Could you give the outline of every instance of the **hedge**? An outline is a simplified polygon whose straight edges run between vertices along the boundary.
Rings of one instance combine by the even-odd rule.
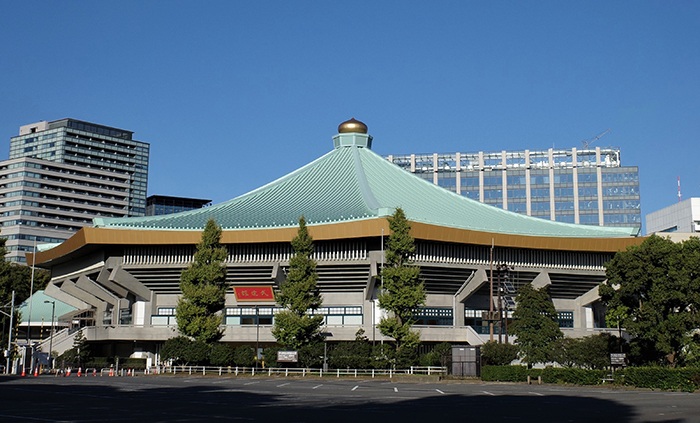
[[[602,384],[612,372],[605,370],[592,370],[576,368],[563,368],[547,367],[543,369],[528,369],[524,366],[483,366],[481,379],[485,381],[526,382],[529,375],[533,381],[541,375],[543,383],[561,383],[581,385],[595,385]],[[658,367],[630,367],[625,369],[616,371],[612,375],[614,384],[645,388],[671,390],[679,390],[690,392],[700,389],[700,368],[679,368],[675,369]]]
[[[644,367],[631,367],[624,370],[624,385],[646,388],[669,390],[681,390],[685,392],[693,392],[700,388],[700,368],[680,368]]]

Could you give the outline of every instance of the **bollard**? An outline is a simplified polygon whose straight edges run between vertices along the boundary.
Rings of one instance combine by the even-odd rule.
[[[239,372],[238,367],[239,366],[236,366],[235,369],[235,376],[238,376],[238,370]]]
[[[219,367],[219,376],[223,375],[222,374],[222,367]]]
[[[255,374],[255,367],[252,367],[251,370],[251,376],[254,376]]]
[[[372,378],[376,377],[375,376],[375,371],[376,370],[372,369]]]
[[[206,368],[207,367],[203,366],[203,376],[205,376],[206,372]]]
[[[268,368],[268,376],[272,376],[271,375],[272,368]]]
[[[527,384],[530,385],[531,383],[531,377],[529,374],[527,377]]]
[[[289,376],[288,375],[288,368],[285,368],[285,377]]]
[[[538,385],[541,385],[542,383],[542,379],[541,375],[539,376],[538,377]]]
[[[338,379],[340,375],[340,371],[338,368],[337,370],[337,377]]]

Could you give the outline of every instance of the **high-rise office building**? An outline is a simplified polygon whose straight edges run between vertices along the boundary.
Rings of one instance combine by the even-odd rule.
[[[455,193],[501,208],[531,216],[569,223],[606,226],[631,226],[641,228],[641,217],[638,166],[622,166],[619,148],[596,148],[575,149],[562,149],[453,153],[391,155],[385,156],[388,160],[408,171]]]
[[[82,227],[91,226],[93,217],[111,217],[144,216],[148,171],[149,144],[132,140],[132,132],[70,119],[21,126],[19,136],[11,138],[10,159],[0,162],[0,236],[6,238],[7,260],[25,263],[25,252],[34,250],[35,244],[60,243],[69,238]]]
[[[128,195],[127,216],[145,216],[148,175],[149,144],[131,139],[134,132],[68,118],[50,122],[44,121],[32,124],[21,126],[19,135],[11,138],[10,159],[25,157],[36,158],[88,168],[106,171],[123,176],[128,182]]]

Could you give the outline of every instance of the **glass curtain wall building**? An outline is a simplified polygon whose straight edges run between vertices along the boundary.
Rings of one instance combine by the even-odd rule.
[[[25,157],[41,159],[119,174],[128,180],[128,202],[126,211],[128,216],[144,216],[146,211],[146,198],[148,178],[148,167],[150,144],[132,139],[133,132],[92,123],[67,118],[50,122],[44,121],[32,124],[21,126],[19,135],[11,138],[10,159]]]
[[[622,166],[618,147],[580,149],[562,149],[452,153],[389,155],[385,157],[391,162],[406,170],[448,190],[478,201],[511,211],[531,216],[563,222],[589,225],[637,227],[641,229],[641,217],[638,166]]]

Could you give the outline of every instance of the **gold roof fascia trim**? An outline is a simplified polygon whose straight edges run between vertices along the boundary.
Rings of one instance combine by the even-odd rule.
[[[491,233],[452,228],[416,222],[411,222],[412,228],[411,233],[414,238],[424,240],[490,246],[493,242],[495,246],[504,247],[575,251],[615,252],[619,250],[625,250],[628,246],[641,244],[646,237],[592,238],[577,238],[543,237]],[[87,245],[195,245],[201,241],[201,231],[140,230],[86,227],[61,244],[49,250],[36,253],[36,264],[46,263],[73,252]],[[386,237],[390,234],[388,222],[384,217],[368,220],[308,226],[309,233],[316,240],[348,239],[381,236],[383,228]],[[297,227],[263,229],[222,231],[221,244],[283,242],[290,242],[297,232]],[[27,262],[32,263],[32,253],[27,253]]]

